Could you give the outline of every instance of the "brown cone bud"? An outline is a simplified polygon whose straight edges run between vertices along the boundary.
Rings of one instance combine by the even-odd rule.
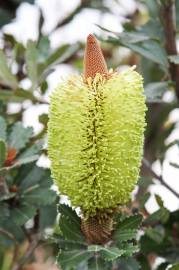
[[[99,73],[103,75],[107,75],[108,73],[107,66],[103,55],[100,47],[96,38],[91,34],[87,36],[87,42],[85,51],[84,60],[84,77],[85,79],[90,78],[88,77],[94,78],[97,73]]]
[[[111,235],[113,230],[113,219],[110,215],[108,218],[101,220],[96,216],[94,217],[90,217],[86,220],[82,220],[81,227],[81,229],[83,233],[85,236],[87,242],[91,244],[104,244],[108,242],[111,239]]]

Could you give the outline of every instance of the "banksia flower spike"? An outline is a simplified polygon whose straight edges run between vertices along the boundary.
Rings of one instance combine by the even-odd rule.
[[[96,39],[93,35],[89,35],[87,41],[84,60],[84,72],[83,76],[73,76],[69,78],[67,82],[61,83],[52,94],[51,98],[48,131],[48,151],[51,162],[52,175],[61,193],[67,195],[70,199],[74,207],[80,207],[83,215],[81,228],[86,237],[87,241],[93,243],[103,243],[109,240],[113,227],[112,217],[114,212],[117,207],[128,202],[130,198],[130,195],[136,184],[139,174],[143,145],[143,136],[145,124],[145,113],[146,109],[143,91],[142,77],[132,68],[120,73],[109,73],[101,50]]]

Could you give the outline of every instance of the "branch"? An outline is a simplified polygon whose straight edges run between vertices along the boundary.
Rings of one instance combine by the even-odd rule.
[[[34,240],[29,244],[29,245],[24,255],[23,256],[12,269],[13,270],[21,270],[22,268],[30,258],[32,255],[37,246],[38,246],[39,242],[39,238],[38,238]]]
[[[161,175],[159,175],[154,171],[153,170],[150,163],[144,158],[143,159],[143,164],[149,171],[153,177],[160,181],[160,183],[164,186],[172,193],[178,198],[179,198],[179,193],[177,192],[171,187],[166,183]]]
[[[162,4],[161,11],[161,20],[163,24],[164,29],[165,41],[165,47],[168,55],[177,55],[176,36],[176,30],[175,7],[175,1],[173,0],[164,0],[166,1]],[[171,78],[175,83],[175,89],[176,95],[179,101],[179,65],[172,63],[170,63],[169,66],[169,72],[171,76]]]

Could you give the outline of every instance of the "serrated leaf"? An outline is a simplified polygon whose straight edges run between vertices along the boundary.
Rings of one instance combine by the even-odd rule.
[[[162,199],[159,195],[155,194],[155,198],[157,202],[157,204],[158,204],[160,208],[164,207],[164,203]]]
[[[161,228],[148,228],[145,232],[146,235],[153,240],[159,244],[163,241],[165,235],[164,234],[164,230]]]
[[[137,230],[135,229],[118,229],[114,232],[113,237],[113,239],[120,242],[131,240],[135,238],[136,236]]]
[[[149,224],[154,222],[154,223],[159,221],[163,223],[164,223],[168,220],[169,216],[169,211],[165,208],[163,207],[161,208],[152,214],[144,220],[144,224]]]
[[[38,54],[37,46],[36,42],[29,40],[27,43],[27,47],[25,57],[27,68],[27,72],[30,79],[32,83],[32,89],[36,84],[38,80],[38,68],[37,64]]]
[[[40,186],[42,188],[46,187],[50,187],[52,184],[52,180],[50,176],[50,172],[48,169],[44,169],[37,166],[33,163],[29,164],[28,164],[21,167],[21,169],[17,175],[15,181],[19,186],[19,190],[22,192],[27,192],[27,193],[33,189],[36,189],[37,187],[36,185]]]
[[[11,212],[11,218],[14,222],[16,225],[20,226],[24,224],[34,216],[36,212],[36,209],[32,206],[29,204],[23,204],[18,207],[13,208],[13,210]]]
[[[40,155],[33,155],[33,156],[21,158],[16,159],[14,163],[10,166],[8,166],[0,168],[0,173],[4,173],[13,169],[16,168],[20,167],[20,166],[28,164],[38,160],[39,156]]]
[[[112,269],[112,265],[111,262],[104,261],[104,260],[97,255],[93,255],[95,256],[89,260],[88,265],[88,270],[107,270]]]
[[[168,87],[168,82],[156,82],[154,83],[149,83],[149,84],[145,86],[144,93],[146,97],[147,102],[151,103],[160,102],[162,101],[162,98],[165,92],[167,91]]]
[[[120,260],[118,264],[118,268],[124,270],[139,270],[139,269],[143,270],[145,269],[141,269],[140,264],[136,261],[137,260],[133,258],[129,258],[125,259],[124,258],[120,259]]]
[[[27,157],[29,156],[22,158],[18,158],[15,163],[14,162],[13,168],[16,167],[30,163],[35,161],[38,160],[39,156],[40,155],[33,155],[31,156]]]
[[[87,243],[82,241],[75,240],[69,239],[64,239],[64,237],[60,236],[55,236],[55,241],[59,246],[60,249],[67,250],[74,250],[83,249],[87,247]],[[89,250],[88,250],[88,251],[92,252]]]
[[[53,227],[56,221],[57,213],[56,205],[56,201],[54,201],[54,203],[50,205],[42,206],[40,208],[39,226],[39,227],[42,231],[43,230],[46,228],[51,227]]]
[[[84,236],[82,234],[80,226],[80,220],[75,211],[70,208],[69,206],[65,205],[59,205],[59,209],[61,214],[60,219],[60,223],[59,221],[60,228],[65,239],[73,240],[82,241],[84,240]]]
[[[18,123],[15,123],[8,138],[8,144],[11,148],[15,148],[18,151],[25,147],[25,146],[29,141],[33,134],[33,129],[30,127],[24,128],[21,122],[16,122]]]
[[[0,76],[1,80],[4,84],[13,88],[14,90],[18,85],[17,80],[15,76],[12,73],[9,67],[8,68],[7,60],[6,56],[2,50],[0,50]]]
[[[34,144],[28,148],[26,149],[22,152],[20,153],[22,154],[18,155],[18,159],[22,160],[23,159],[29,158],[34,156],[39,155],[39,153],[42,148],[43,142],[41,141],[39,142],[35,144]]]
[[[79,217],[78,217],[76,213],[70,206],[63,204],[59,204],[58,209],[59,212],[63,215],[67,217],[75,224],[76,224],[76,225],[79,229],[80,227],[81,222]]]
[[[83,249],[82,250],[64,251],[60,251],[59,255],[58,253],[57,261],[58,265],[62,267],[63,270],[70,270],[75,267],[76,267],[81,263],[84,261],[86,261],[93,256],[93,254],[87,250]]]
[[[14,238],[13,240],[8,237],[7,235],[6,240],[7,241],[8,239],[8,245],[11,244],[11,245],[15,243],[14,242],[18,241],[20,243],[25,240],[25,236],[23,231],[21,227],[22,226],[17,225],[13,220],[8,217],[9,218],[6,218],[1,225],[2,228],[5,228],[5,231],[9,232],[13,237]],[[1,242],[1,238],[0,240]]]
[[[55,191],[51,190],[50,189],[41,187],[41,185],[35,185],[37,186],[32,186],[32,189],[28,188],[30,189],[26,190],[21,196],[26,199],[25,200],[28,204],[32,204],[36,206],[44,206],[52,204],[55,201],[56,195]]]
[[[134,254],[138,252],[139,252],[139,246],[132,243],[131,243],[126,242],[126,243],[121,244],[123,245],[119,245],[120,249],[124,250],[123,251],[123,256],[128,257],[130,257]]]
[[[146,203],[150,197],[150,193],[148,192],[145,193],[145,194],[139,197],[140,207],[140,209],[144,208]]]
[[[4,141],[6,141],[6,134],[7,126],[6,122],[4,118],[0,116],[0,139]]]
[[[117,228],[121,230],[135,229],[139,229],[138,228],[140,225],[142,221],[142,216],[140,215],[133,215],[135,216],[131,216],[127,217],[122,221],[117,224]]]
[[[100,256],[101,254],[102,258],[108,261],[112,261],[118,258],[124,254],[126,252],[122,249],[120,249],[116,247],[110,247],[106,248],[103,248],[100,252]]]
[[[6,145],[4,141],[0,139],[0,167],[3,166],[4,163],[6,159],[7,153]]]

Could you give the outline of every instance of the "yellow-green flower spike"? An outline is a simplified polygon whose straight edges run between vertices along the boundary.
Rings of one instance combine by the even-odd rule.
[[[68,195],[74,207],[80,207],[87,216],[95,216],[97,211],[115,208],[119,205],[123,205],[130,199],[130,195],[136,184],[139,175],[143,146],[146,106],[143,91],[142,77],[132,68],[119,74],[114,73],[107,77],[103,74],[96,73],[95,78],[84,78],[81,76],[73,76],[66,81],[57,86],[56,90],[52,93],[51,97],[48,130],[48,151],[51,162],[51,167],[52,175],[61,194]]]

